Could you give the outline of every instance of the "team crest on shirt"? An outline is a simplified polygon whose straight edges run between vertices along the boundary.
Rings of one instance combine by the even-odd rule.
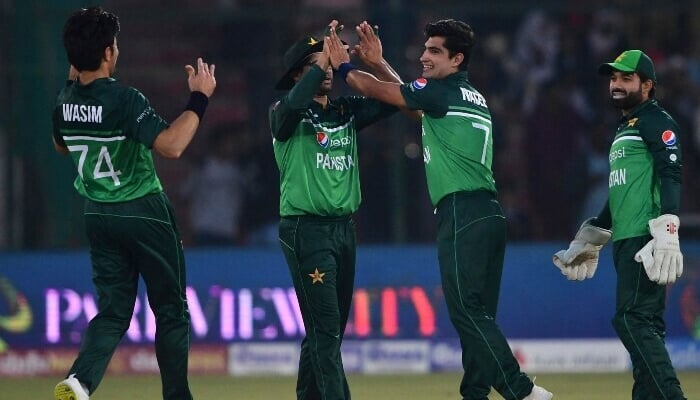
[[[323,132],[317,132],[316,138],[318,143],[321,147],[325,149],[329,146],[330,140],[327,134]]]
[[[670,130],[666,130],[662,133],[661,137],[662,141],[668,146],[672,146],[675,145],[677,140],[674,132]]]
[[[415,89],[419,90],[425,88],[428,82],[427,79],[420,77],[422,78],[418,78],[412,82],[412,87]]]

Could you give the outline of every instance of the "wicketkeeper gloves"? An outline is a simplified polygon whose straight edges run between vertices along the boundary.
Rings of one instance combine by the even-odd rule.
[[[582,280],[593,277],[598,264],[599,253],[602,248],[611,238],[612,232],[602,228],[597,227],[591,224],[592,217],[583,222],[567,250],[561,250],[553,255],[553,262],[569,280]]]
[[[649,220],[649,229],[653,239],[648,242],[641,250],[636,253],[635,260],[642,263],[646,273],[650,280],[661,285],[673,283],[682,275],[683,269],[683,257],[680,249],[678,231],[680,223],[677,215],[665,214],[653,219]]]

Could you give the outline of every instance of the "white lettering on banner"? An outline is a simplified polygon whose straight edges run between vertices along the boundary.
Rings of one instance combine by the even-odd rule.
[[[65,122],[85,122],[102,123],[102,106],[95,106],[71,104],[62,104],[63,118]]]
[[[675,339],[667,342],[667,347],[672,363],[676,369],[696,369],[700,368],[700,343],[696,342],[691,339]]]
[[[282,287],[242,288],[235,290],[217,285],[199,291],[188,285],[186,292],[190,314],[192,338],[196,340],[215,340],[268,341],[303,337],[305,330],[298,302],[293,287]],[[357,288],[353,297],[360,299],[353,308],[351,328],[346,331],[346,337],[366,338],[380,333],[387,338],[394,338],[403,333],[414,331],[420,337],[431,337],[438,328],[435,309],[437,300],[429,296],[425,287],[383,287],[377,296],[372,295],[365,289]],[[45,342],[51,345],[74,345],[80,343],[87,322],[97,314],[97,301],[94,294],[67,288],[47,288],[44,295],[45,309]],[[134,310],[125,339],[132,343],[154,342],[156,330],[155,319],[146,295],[141,293],[136,299]],[[408,312],[416,319],[411,325],[399,324],[398,316]],[[377,315],[372,314],[375,308],[382,311]]]
[[[514,340],[509,342],[514,353],[519,362],[522,369],[534,372],[610,372],[629,370],[629,356],[623,345],[615,339],[573,339],[571,340]]]
[[[332,156],[328,154],[321,153],[317,153],[316,158],[316,168],[321,169],[343,171],[351,169],[355,164],[354,160],[353,160],[351,155]]]
[[[0,354],[0,376],[31,376],[43,374],[51,372],[50,360],[37,351],[31,350],[25,353],[10,351]]]
[[[609,188],[616,186],[626,185],[626,169],[622,168],[624,169],[614,170],[610,171],[609,180]]]
[[[482,95],[476,92],[460,87],[460,92],[461,90],[463,100],[468,101],[472,103],[482,107],[487,108],[486,100]]]
[[[394,373],[399,372],[426,373],[430,371],[430,342],[423,340],[411,340],[397,341],[379,340],[377,341],[369,341],[363,344],[363,349],[364,361],[363,372],[370,373]]]
[[[430,163],[431,159],[431,156],[430,151],[428,146],[425,146],[424,149],[423,156],[423,160],[425,164],[426,164]]]
[[[284,343],[239,343],[229,346],[228,369],[229,374],[236,376],[244,375],[263,374],[268,375],[272,374],[291,375],[296,373],[298,366],[299,354],[300,350],[297,343],[288,342]]]

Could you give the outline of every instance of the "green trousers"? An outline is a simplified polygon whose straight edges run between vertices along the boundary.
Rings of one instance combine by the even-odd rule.
[[[155,316],[156,325],[155,348],[161,375],[163,399],[191,400],[192,396],[189,389],[187,375],[190,338],[190,321],[185,292],[185,266],[181,240],[174,218],[174,213],[165,195],[159,193],[128,202],[111,204],[86,201],[85,212],[87,235],[89,239],[93,281],[98,295],[98,313],[89,323],[82,341],[79,354],[70,370],[82,383],[86,384],[91,394],[96,390],[102,379],[111,357],[130,324],[136,299],[139,276],[143,277],[146,287],[149,304]]]
[[[498,303],[506,241],[506,222],[499,204],[493,194],[484,191],[452,193],[443,198],[437,206],[438,229],[437,244],[442,286],[450,319],[459,336],[462,349],[462,363],[464,372],[459,391],[465,400],[486,400],[492,386],[507,400],[519,400],[531,393],[534,383],[522,372],[504,336],[495,321]]]
[[[307,336],[302,340],[296,391],[298,400],[351,400],[350,393],[342,362],[340,350],[353,296],[356,252],[355,223],[348,217],[325,217],[303,216],[282,218],[279,227],[279,237],[296,293]]]
[[[634,260],[634,256],[652,237],[644,236],[616,241],[613,245],[613,257],[617,275],[616,302],[616,312],[612,323],[618,335],[631,357],[634,382],[632,393],[632,400],[678,400],[685,399],[681,387],[665,346],[665,323],[663,315],[665,309],[666,287],[649,280],[642,265]]]

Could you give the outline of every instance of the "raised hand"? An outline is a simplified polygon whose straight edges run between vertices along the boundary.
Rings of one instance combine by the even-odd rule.
[[[331,26],[329,30],[329,35],[324,38],[324,52],[327,47],[329,53],[330,61],[332,66],[334,70],[337,70],[340,64],[346,63],[350,61],[350,58],[346,46],[342,42],[339,37],[337,33],[336,27]]]
[[[366,21],[364,21],[355,28],[360,41],[359,44],[355,45],[352,51],[353,54],[358,56],[365,64],[372,66],[379,64],[382,60],[382,44],[378,36],[376,35],[375,30],[378,30],[378,26],[373,27]]]
[[[199,91],[209,97],[213,94],[216,86],[215,71],[215,65],[213,64],[209,65],[202,60],[202,58],[197,58],[197,71],[190,65],[186,65],[185,69],[188,75],[188,83],[190,91]]]

